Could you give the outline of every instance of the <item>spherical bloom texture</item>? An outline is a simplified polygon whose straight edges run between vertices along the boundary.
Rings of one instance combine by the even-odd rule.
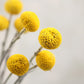
[[[15,24],[14,24],[17,31],[20,32],[24,27],[20,18],[18,18],[15,20]],[[25,33],[28,32],[26,29]]]
[[[13,14],[19,14],[21,12],[22,8],[22,4],[20,0],[7,0],[5,4],[5,8],[8,13]]]
[[[55,60],[56,62],[54,54],[46,50],[42,50],[44,51],[39,52],[36,57],[36,62],[37,64],[42,70],[47,71],[52,69],[55,64]]]
[[[24,26],[28,31],[33,32],[37,31],[40,25],[40,24],[39,20],[37,16],[34,12],[28,11],[24,12],[21,14],[21,19]]]
[[[57,29],[48,27],[49,28],[46,28],[42,29],[39,35],[38,40],[39,38],[39,44],[40,42],[41,46],[47,49],[55,49],[59,47],[62,41],[62,37],[60,33]]]
[[[9,24],[9,22],[5,17],[0,15],[0,31],[8,28]]]
[[[10,57],[9,58],[7,61],[7,66],[11,73],[15,74],[19,76],[21,76],[25,74],[29,69],[29,63],[27,59],[24,55],[16,54],[14,55],[13,55]]]

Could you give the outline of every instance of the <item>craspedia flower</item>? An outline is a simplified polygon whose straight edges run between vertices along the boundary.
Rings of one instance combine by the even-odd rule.
[[[47,49],[55,49],[59,47],[62,41],[62,37],[60,33],[57,29],[48,27],[49,28],[46,28],[42,29],[40,33],[38,38],[39,42],[41,45],[43,47]]]
[[[24,26],[28,31],[33,32],[37,31],[39,28],[40,24],[39,20],[37,16],[34,12],[28,11],[24,12],[21,14],[21,19]]]
[[[5,4],[5,8],[8,13],[13,14],[19,14],[21,12],[22,8],[22,4],[20,0],[7,0]]]
[[[0,15],[0,31],[8,28],[9,24],[9,22],[5,17]]]
[[[7,61],[7,66],[11,73],[15,74],[19,76],[21,76],[25,74],[29,69],[29,62],[25,56],[20,54],[16,54],[14,55],[13,55],[10,57],[9,58]]]
[[[46,50],[42,50],[44,51],[39,52],[36,57],[36,62],[37,64],[42,70],[47,71],[52,69],[55,64],[56,59],[55,58],[54,54]]]
[[[16,19],[14,24],[17,31],[20,32],[24,27],[20,18],[18,18]],[[25,33],[28,32],[26,29]]]

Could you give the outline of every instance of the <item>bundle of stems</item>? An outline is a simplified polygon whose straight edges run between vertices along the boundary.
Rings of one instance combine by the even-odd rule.
[[[5,51],[6,44],[8,37],[10,28],[11,18],[12,20],[12,15],[10,15],[9,20],[9,27],[7,28],[4,40],[2,44],[2,47],[0,59],[0,68],[1,70],[1,66],[3,66],[3,61],[4,63],[5,62],[4,65],[2,72],[0,71],[1,75],[0,73],[0,84],[1,84],[1,81],[3,81],[4,76],[6,69],[6,62],[9,57],[10,55],[10,51],[11,53],[12,48],[16,41],[20,39],[21,35],[27,30],[24,28],[21,30],[22,31],[18,33],[17,31],[14,36],[7,49]],[[21,83],[21,82],[27,74],[31,72],[31,71],[37,67],[37,65],[33,65],[29,70],[28,73],[23,76],[19,77],[18,78],[15,82],[14,84],[17,84],[19,81],[19,84]],[[31,58],[30,61],[30,65],[31,65],[33,60],[38,53],[42,50],[42,47],[40,47],[34,54]],[[11,72],[2,84],[6,84],[8,80],[12,75],[12,74]],[[5,60],[5,61],[4,61],[4,60]]]

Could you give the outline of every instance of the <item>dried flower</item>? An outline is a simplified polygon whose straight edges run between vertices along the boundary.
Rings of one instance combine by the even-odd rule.
[[[21,14],[21,19],[24,26],[28,31],[33,32],[37,31],[40,25],[40,24],[39,20],[37,16],[34,12],[28,11],[24,12]]]
[[[11,73],[15,74],[19,76],[21,76],[25,74],[29,69],[29,62],[25,56],[20,54],[16,54],[14,55],[13,55],[10,57],[9,58],[7,61],[7,66]]]
[[[36,57],[36,62],[37,64],[42,70],[47,71],[52,69],[55,64],[55,60],[56,62],[54,54],[49,51],[45,50],[44,50],[40,52],[39,52]]]
[[[5,17],[0,15],[0,31],[8,28],[9,24],[9,22]]]
[[[17,31],[20,32],[24,27],[20,18],[18,18],[15,20],[15,24],[14,24]],[[25,33],[28,32],[26,29]]]
[[[57,29],[48,27],[49,28],[46,28],[42,29],[39,35],[38,40],[39,38],[39,44],[40,42],[41,46],[47,49],[55,49],[59,47],[62,41],[62,37],[60,33]]]
[[[19,0],[7,0],[5,4],[5,8],[8,13],[13,14],[19,14],[21,11],[23,6],[22,5],[21,1]]]

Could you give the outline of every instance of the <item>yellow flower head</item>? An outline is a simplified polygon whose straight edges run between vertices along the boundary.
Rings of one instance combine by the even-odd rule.
[[[60,33],[57,29],[48,27],[49,28],[46,28],[42,29],[40,33],[38,38],[39,42],[41,45],[43,47],[47,49],[55,49],[59,47],[62,41],[62,37]]]
[[[47,71],[52,69],[55,64],[56,59],[55,58],[54,54],[46,50],[42,50],[44,51],[39,52],[36,57],[36,62],[37,64],[42,70]]]
[[[20,18],[18,18],[15,20],[15,24],[14,24],[17,31],[20,32],[24,27]],[[25,33],[28,32],[26,29]]]
[[[28,31],[33,32],[37,31],[40,25],[40,24],[39,20],[37,16],[34,12],[28,11],[24,12],[21,14],[21,19],[24,26]]]
[[[13,14],[19,14],[21,12],[22,8],[22,4],[20,0],[7,0],[5,4],[5,8],[8,13]]]
[[[9,24],[9,22],[5,17],[0,15],[0,31],[8,28]]]
[[[29,62],[25,56],[24,55],[16,54],[14,55],[13,55],[10,57],[9,58],[7,61],[7,66],[11,73],[15,74],[19,76],[21,76],[25,74],[29,69]]]

